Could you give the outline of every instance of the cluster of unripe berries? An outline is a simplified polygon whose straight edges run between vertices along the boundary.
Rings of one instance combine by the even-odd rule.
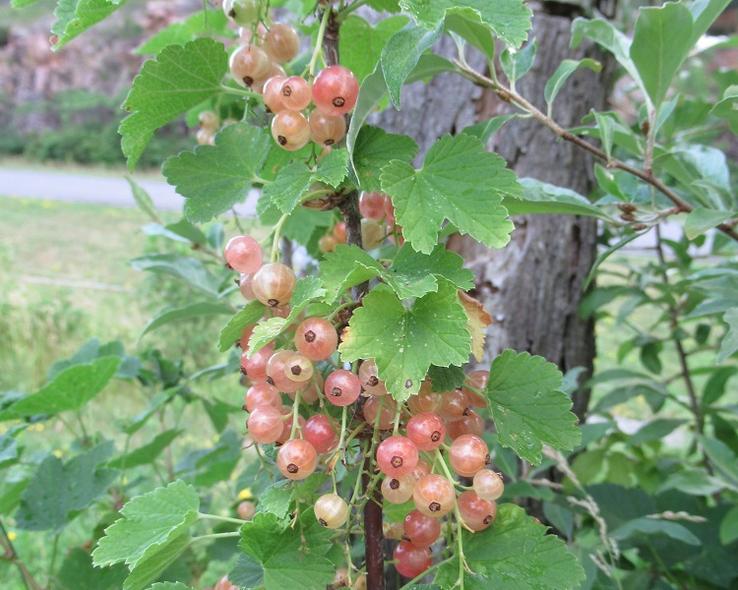
[[[301,480],[312,474],[322,463],[329,472],[334,467],[342,434],[327,408],[357,405],[354,413],[365,421],[367,432],[376,429],[385,438],[376,447],[374,458],[384,500],[397,505],[413,500],[415,508],[406,518],[394,556],[398,572],[405,577],[416,577],[432,564],[430,546],[441,536],[441,519],[454,510],[467,530],[480,531],[491,525],[496,515],[495,501],[504,493],[502,477],[488,468],[490,450],[482,438],[485,422],[475,409],[487,405],[480,393],[486,386],[488,371],[469,372],[463,387],[443,393],[434,392],[429,381],[424,382],[419,393],[400,405],[388,393],[374,361],[366,358],[354,372],[334,363],[340,336],[330,318],[306,317],[294,328],[290,345],[277,349],[272,342],[248,356],[248,343],[254,326],[246,327],[240,342],[243,351],[240,365],[250,384],[244,399],[244,409],[249,412],[247,427],[250,438],[257,444],[278,444],[276,465],[286,479]],[[295,285],[295,275],[289,267],[279,263],[263,264],[259,243],[247,236],[233,237],[224,250],[228,266],[242,273],[239,283],[244,297],[261,301],[276,314],[284,315]],[[336,493],[325,493],[315,502],[315,516],[323,526],[334,529],[345,525],[351,513],[348,503]],[[444,449],[451,469],[461,478],[468,478],[470,485],[463,487],[438,466]],[[319,410],[305,419],[299,413],[299,403],[312,405],[318,402]],[[284,404],[283,394],[299,402],[292,409]]]
[[[326,67],[312,80],[296,75],[287,75],[283,66],[297,57],[300,47],[300,39],[295,29],[285,23],[273,23],[268,29],[259,23],[259,8],[257,0],[225,0],[223,7],[226,15],[242,27],[240,35],[240,45],[230,57],[230,71],[236,82],[262,95],[266,109],[274,114],[271,125],[271,132],[276,142],[285,150],[294,151],[301,149],[311,140],[321,146],[329,147],[342,140],[346,132],[346,116],[354,107],[358,96],[359,84],[353,73],[345,67],[337,65]]]

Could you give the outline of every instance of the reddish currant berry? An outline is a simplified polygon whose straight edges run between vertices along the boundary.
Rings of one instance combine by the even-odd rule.
[[[231,238],[226,245],[224,251],[225,260],[229,267],[241,273],[251,274],[257,272],[262,265],[262,253],[261,248],[257,241],[250,237],[241,235]]]
[[[323,69],[316,78],[313,85],[313,99],[318,109],[323,112],[330,115],[343,115],[348,113],[354,108],[358,94],[359,88],[358,80],[350,70],[342,66],[335,65]]]
[[[302,113],[288,110],[282,110],[276,114],[271,123],[271,132],[274,139],[282,148],[288,151],[295,151],[300,149],[306,145],[310,138],[310,130],[308,122]]]
[[[265,82],[262,90],[263,94],[265,107],[273,113],[278,113],[286,109],[282,99],[281,90],[282,83],[286,80],[286,76],[277,75],[269,78]]]
[[[345,222],[337,222],[333,227],[332,233],[334,237],[338,243],[347,243],[347,228]]]
[[[252,334],[255,327],[254,325],[250,325],[245,327],[239,340],[238,345],[242,350],[246,351],[248,350],[249,340]]]
[[[413,498],[416,508],[422,513],[427,516],[435,518],[440,518],[446,515],[453,509],[455,500],[455,491],[451,482],[446,478],[436,474],[429,474],[421,478],[416,482],[413,494]]]
[[[493,502],[500,498],[504,492],[504,483],[501,475],[489,469],[482,469],[475,474],[473,480],[473,485],[475,493],[481,498]]]
[[[441,524],[439,519],[433,518],[425,515],[418,510],[414,510],[405,517],[403,525],[403,531],[406,538],[415,546],[419,548],[425,548],[429,547],[439,538],[441,531]]]
[[[327,234],[322,236],[319,240],[318,245],[319,250],[323,253],[328,253],[334,251],[337,245],[335,238],[331,234]]]
[[[241,45],[248,45],[252,43],[253,37],[253,27],[240,27],[237,32],[238,33],[239,41]],[[262,43],[267,32],[267,31],[263,24],[259,23],[256,30],[258,41]]]
[[[349,508],[346,502],[339,496],[333,493],[327,493],[317,499],[314,508],[315,515],[319,523],[324,527],[331,529],[335,529],[339,528],[345,524],[348,518],[349,512]]]
[[[316,451],[320,454],[325,453],[333,449],[339,439],[335,428],[331,420],[327,416],[320,414],[315,414],[307,420],[302,430],[304,438],[313,445]]]
[[[291,26],[281,23],[274,23],[265,36],[264,45],[266,51],[270,58],[278,63],[285,63],[290,61],[296,57],[299,51],[300,43],[297,32]]]
[[[296,111],[300,111],[306,108],[310,104],[312,95],[310,86],[305,79],[299,76],[290,76],[283,81],[280,89],[280,93],[283,104],[287,110]]]
[[[384,384],[378,377],[378,369],[374,360],[370,359],[366,359],[360,366],[358,374],[362,386],[371,396],[383,396],[387,394],[387,390]]]
[[[213,590],[238,590],[238,587],[232,584],[227,576],[223,576],[216,584],[213,588]]]
[[[319,144],[330,146],[340,142],[344,137],[346,133],[346,122],[344,116],[333,116],[325,114],[316,109],[309,115],[309,123],[312,141]]]
[[[384,193],[378,192],[364,192],[359,199],[359,209],[361,214],[364,218],[379,221],[385,217],[385,204],[387,197]]]
[[[384,440],[378,447],[376,453],[377,466],[386,475],[397,478],[411,473],[418,463],[419,457],[418,449],[412,441],[408,438],[403,436],[395,435]]]
[[[294,343],[297,350],[311,360],[316,362],[328,359],[336,351],[338,343],[338,335],[332,323],[322,318],[314,317],[302,321],[297,327],[294,339]]]
[[[239,518],[243,520],[251,520],[256,512],[256,507],[254,502],[249,501],[245,501],[239,503],[237,507],[237,513]]]
[[[279,450],[277,454],[277,465],[280,471],[286,478],[294,480],[301,480],[306,478],[315,471],[317,460],[317,454],[315,449],[308,441],[300,439],[294,439],[286,442]]]
[[[386,477],[381,484],[381,491],[384,498],[389,502],[393,504],[401,504],[407,502],[412,496],[415,483],[415,479],[410,475],[406,475],[398,478],[392,477]]]
[[[314,371],[312,362],[304,355],[299,353],[294,353],[286,360],[284,370],[285,376],[290,380],[301,384],[311,379]]]
[[[252,282],[252,289],[257,299],[262,303],[272,308],[284,306],[288,304],[293,292],[296,281],[295,275],[291,268],[281,263],[271,263],[263,265],[254,275]]]
[[[367,219],[361,219],[361,229],[362,245],[364,249],[369,250],[373,249],[380,245],[386,236],[383,228],[378,222]]]
[[[369,397],[365,402],[362,410],[365,421],[372,426],[376,425],[381,430],[388,430],[393,428],[394,420],[397,410],[396,402],[390,397]],[[377,423],[377,415],[379,412],[379,418]]]
[[[303,386],[303,383],[293,381],[287,378],[286,371],[287,364],[294,354],[291,350],[281,350],[274,353],[269,359],[266,365],[266,372],[267,380],[272,384],[280,391],[286,393],[294,393]]]
[[[416,481],[429,474],[430,474],[431,470],[429,464],[423,460],[419,460],[418,464],[416,466],[411,473],[411,475]]]
[[[439,410],[440,414],[447,418],[452,419],[459,418],[469,411],[469,402],[465,393],[460,389],[456,389],[456,390],[442,394],[441,397],[441,402]]]
[[[239,280],[239,289],[241,293],[246,300],[251,300],[256,299],[252,289],[252,282],[253,278],[252,275],[242,273]]]
[[[439,447],[444,442],[446,430],[444,422],[437,414],[431,413],[423,413],[414,416],[407,422],[407,436],[421,451],[430,451]]]
[[[480,498],[474,491],[465,491],[458,496],[458,506],[462,519],[467,526],[474,531],[480,531],[489,527],[495,519],[496,515],[496,503]]]
[[[291,438],[293,421],[293,416],[292,409],[283,405],[281,411],[284,418],[283,423],[283,429],[281,435],[276,441],[278,444],[282,444],[286,442]],[[302,416],[298,416],[298,423],[301,430],[306,423],[304,418]]]
[[[245,408],[248,412],[252,412],[255,408],[264,405],[269,405],[278,409],[282,406],[281,398],[277,389],[273,386],[265,382],[258,382],[251,386],[247,391],[245,398]]]
[[[441,400],[440,394],[432,392],[430,385],[426,385],[427,382],[424,382],[418,394],[411,396],[408,400],[408,405],[412,414],[430,413],[434,413],[439,409]]]
[[[449,453],[449,460],[453,469],[461,476],[469,477],[473,477],[479,470],[483,469],[489,460],[489,450],[487,445],[480,437],[470,434],[465,434],[455,439],[452,443]]]
[[[324,392],[328,401],[334,405],[339,406],[347,406],[356,401],[360,394],[361,386],[358,377],[350,371],[340,369],[330,373],[325,382],[324,387]]]
[[[414,578],[418,576],[428,569],[432,564],[432,558],[431,553],[428,548],[419,548],[407,541],[401,541],[394,550],[393,555],[395,566],[399,574],[406,578]]]
[[[453,440],[464,434],[473,434],[481,437],[484,431],[484,419],[478,414],[472,410],[469,410],[466,415],[454,420],[450,420],[447,425],[447,430],[449,437]]]
[[[301,401],[307,404],[313,404],[318,400],[323,388],[323,380],[322,375],[318,372],[314,372],[312,379],[309,381],[301,391]],[[287,392],[290,397],[294,398],[294,394]]]
[[[385,202],[385,215],[386,223],[390,226],[394,226],[395,222],[395,210],[393,205],[391,199],[387,198]]]
[[[252,382],[264,381],[267,377],[266,370],[266,366],[269,359],[273,354],[274,350],[274,344],[270,344],[256,351],[250,358],[246,349],[241,356],[241,368]]]
[[[466,394],[470,404],[475,407],[481,408],[486,407],[487,404],[485,398],[468,388],[468,386],[480,391],[484,391],[489,377],[489,371],[483,370],[477,370],[469,373],[466,378],[465,386],[463,389]]]
[[[238,83],[245,86],[250,87],[257,81],[265,79],[268,75],[271,67],[271,63],[266,53],[260,48],[254,45],[249,45],[240,47],[232,54],[229,62],[231,74]]]
[[[283,427],[283,421],[281,411],[272,406],[268,405],[263,405],[255,408],[250,414],[247,422],[247,426],[249,433],[254,441],[258,443],[267,444],[276,442],[282,433]]]

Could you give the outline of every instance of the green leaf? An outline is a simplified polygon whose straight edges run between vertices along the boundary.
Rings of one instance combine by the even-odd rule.
[[[173,537],[155,549],[148,552],[137,562],[124,582],[122,590],[143,590],[160,577],[162,573],[182,555],[188,548],[191,542],[189,535],[183,534]]]
[[[499,115],[492,117],[489,119],[469,126],[463,129],[462,133],[470,134],[480,139],[485,145],[490,137],[500,129],[508,122],[518,117],[518,115],[513,113],[514,114]]]
[[[177,308],[171,308],[163,310],[150,320],[145,327],[140,336],[141,337],[147,333],[167,324],[195,318],[199,318],[217,315],[229,315],[231,312],[231,307],[223,303],[203,301],[190,304]]]
[[[159,582],[150,586],[148,590],[191,590],[191,588],[179,582]]]
[[[139,208],[146,214],[156,223],[162,223],[152,199],[148,193],[137,183],[131,177],[126,175],[126,179],[130,186],[132,194]]]
[[[356,105],[352,116],[350,122],[346,137],[346,146],[349,153],[349,161],[351,165],[352,175],[358,179],[356,167],[354,160],[354,151],[358,135],[368,116],[373,111],[377,104],[384,96],[387,89],[383,73],[379,64],[374,72],[363,81],[360,87]]]
[[[204,222],[228,210],[245,199],[251,186],[251,182],[263,165],[271,146],[272,140],[264,129],[252,126],[247,123],[238,123],[227,126],[217,135],[213,146],[207,145],[197,146],[193,152],[183,152],[166,160],[162,169],[163,174],[167,180],[187,200],[183,211],[188,219],[195,222]],[[268,185],[267,190],[277,182]]]
[[[572,190],[543,182],[530,178],[523,178],[519,180],[523,188],[523,195],[522,199],[508,198],[504,199],[503,203],[511,215],[544,214],[563,215],[576,215],[600,218],[606,221],[612,221],[611,217],[598,207],[590,203],[588,199]]]
[[[640,446],[647,442],[661,440],[687,421],[683,419],[679,419],[657,418],[647,423],[636,432],[627,438],[627,443],[632,446]]]
[[[306,522],[309,518],[316,522],[311,526],[319,526],[311,510],[306,510],[297,524],[297,530],[289,527],[287,523],[268,513],[260,513],[242,527],[240,547],[245,554],[261,565],[264,590],[283,590],[287,588],[300,588],[306,590],[323,590],[334,579],[335,567],[324,555],[330,548],[330,543],[320,542],[308,542],[312,536]],[[304,546],[302,542],[302,536],[306,536]]]
[[[21,9],[34,4],[40,0],[10,0],[10,4],[12,8],[17,9]]]
[[[123,106],[131,114],[122,121],[119,131],[122,136],[122,149],[127,159],[129,168],[133,168],[157,129],[199,104],[221,92],[221,81],[228,69],[227,56],[223,44],[209,39],[199,39],[182,46],[174,45],[166,48],[155,59],[147,61],[136,78]]]
[[[337,188],[342,183],[346,177],[348,172],[348,151],[344,148],[334,148],[327,156],[321,159],[313,176],[314,180],[327,184],[333,188]]]
[[[132,259],[129,264],[136,270],[153,272],[172,276],[182,281],[190,287],[197,289],[211,296],[217,296],[220,282],[206,267],[200,260],[192,257],[173,254],[153,254]]]
[[[76,547],[69,552],[56,576],[60,590],[119,590],[128,572],[122,564],[109,568],[101,569],[93,567],[90,554],[83,549]]]
[[[106,465],[110,468],[119,469],[127,469],[151,463],[157,459],[161,454],[172,442],[176,438],[184,431],[182,430],[172,429],[160,433],[150,442],[124,455],[120,455]]]
[[[611,53],[630,76],[638,85],[643,86],[637,69],[630,56],[631,40],[614,26],[611,22],[600,18],[592,19],[576,18],[572,24],[571,33],[571,47],[576,49],[586,37]]]
[[[58,530],[105,492],[117,476],[117,471],[101,466],[113,453],[113,442],[106,442],[85,453],[78,455],[65,464],[54,455],[48,455],[40,465],[23,493],[16,516],[18,527],[30,530]]]
[[[387,41],[382,52],[380,62],[381,68],[390,98],[395,107],[399,110],[401,99],[401,90],[406,81],[419,62],[421,55],[432,46],[440,37],[442,28],[439,24],[430,30],[420,27],[410,26],[398,32]]]
[[[55,51],[60,49],[70,41],[94,25],[104,20],[124,4],[126,0],[59,0],[54,13],[56,20],[50,30],[56,35],[57,39],[53,46]]]
[[[359,16],[351,15],[341,23],[341,33],[339,41],[339,47],[340,63],[353,71],[360,83],[374,71],[384,48],[388,40],[408,23],[408,18],[404,16],[394,16],[383,19],[373,26]]]
[[[738,349],[738,308],[731,308],[723,315],[723,319],[728,325],[728,329],[721,342],[720,348],[716,360],[718,363],[722,363],[734,354]]]
[[[710,113],[727,121],[733,133],[738,135],[738,85],[734,85],[727,88],[724,93],[723,97],[712,109]]]
[[[393,160],[397,160],[410,163],[418,152],[418,146],[414,140],[408,136],[388,133],[380,128],[366,125],[359,132],[353,152],[353,159],[361,190],[369,192],[381,192],[380,173],[382,168]]]
[[[692,46],[692,18],[690,12],[682,3],[668,2],[658,7],[644,7],[640,9],[630,50],[630,56],[639,73],[645,89],[654,106],[658,108],[665,97],[674,76],[687,56]]]
[[[486,0],[400,0],[401,7],[411,13],[418,22],[429,28],[433,28],[443,21],[447,14],[457,14],[473,21],[480,21],[488,26],[495,35],[509,45],[519,47],[526,40],[528,31],[531,25],[531,11],[522,0],[497,0],[493,2]]]
[[[98,359],[91,363],[72,366],[62,371],[50,382],[37,392],[20,399],[0,412],[0,421],[24,418],[40,414],[51,416],[66,411],[76,410],[80,408],[101,392],[115,373],[122,360],[118,357],[106,356]]]
[[[452,391],[462,386],[466,379],[466,375],[461,367],[456,366],[444,367],[431,366],[428,373],[428,377],[431,381],[432,391],[437,392],[445,392]]]
[[[296,161],[289,164],[282,169],[274,181],[265,187],[262,198],[266,203],[276,206],[282,213],[289,214],[299,205],[303,197],[308,190],[312,181],[312,172],[304,162]]]
[[[101,567],[123,562],[133,570],[140,564],[154,558],[161,552],[165,555],[170,555],[171,546],[180,547],[179,540],[185,540],[185,547],[189,541],[187,530],[198,519],[199,499],[195,489],[181,481],[176,481],[168,485],[132,499],[120,510],[122,517],[105,529],[105,536],[101,538],[92,554],[94,566]]]
[[[684,225],[685,234],[689,240],[693,240],[711,229],[737,215],[730,211],[723,211],[699,207],[692,210],[686,217]]]
[[[547,81],[544,88],[544,98],[548,106],[548,115],[551,116],[554,100],[570,76],[580,67],[585,67],[595,72],[600,72],[602,68],[601,63],[591,58],[584,58],[579,60],[565,59],[561,62],[552,76]]]
[[[723,518],[720,525],[720,540],[723,545],[728,545],[738,539],[738,506],[734,506]]]
[[[539,464],[542,459],[542,445],[546,444],[561,451],[573,451],[582,437],[576,424],[577,418],[571,411],[572,403],[568,396],[561,391],[563,376],[556,366],[539,356],[532,356],[526,352],[519,353],[507,349],[493,360],[485,392],[501,445],[512,449],[523,459],[533,464]]]
[[[480,585],[466,586],[474,589],[503,588],[507,590],[577,590],[585,578],[584,571],[574,555],[568,551],[565,543],[555,535],[547,534],[547,529],[534,518],[527,516],[523,508],[510,504],[504,504],[499,507],[494,525],[482,532],[471,534],[464,531],[464,553],[470,569],[483,579]],[[440,569],[436,581],[451,579],[452,585],[458,571],[458,561]]]
[[[241,338],[244,328],[257,322],[263,317],[265,309],[264,305],[258,301],[252,301],[232,317],[225,326],[221,329],[219,337],[219,348],[220,352],[224,352],[233,347]]]
[[[684,526],[676,522],[646,517],[642,517],[630,521],[612,531],[611,536],[618,541],[622,541],[626,539],[643,535],[649,536],[656,535],[664,535],[672,539],[691,545],[701,545],[701,541],[691,532]]]
[[[709,458],[718,472],[727,479],[729,483],[734,489],[738,484],[738,458],[734,452],[725,444],[717,439],[701,435],[700,440],[702,445]]]
[[[730,3],[730,0],[695,0],[688,5],[693,20],[692,35],[690,46],[694,46],[702,36],[707,32],[710,27]]]
[[[184,45],[188,42],[193,41],[201,36],[230,36],[227,18],[222,9],[209,9],[196,12],[181,22],[175,22],[160,30],[137,47],[133,52],[139,55],[156,55],[170,45]]]
[[[496,154],[487,152],[479,139],[466,133],[455,136],[444,136],[431,147],[420,170],[416,170],[407,162],[393,161],[382,169],[381,180],[383,191],[391,195],[398,224],[402,226],[405,239],[417,250],[429,254],[435,246],[443,223],[447,219],[463,234],[468,234],[489,247],[502,247],[508,243],[510,233],[514,227],[502,202],[504,196],[516,197],[520,195],[520,187],[513,172],[506,168],[504,160]]]
[[[506,48],[500,56],[500,61],[502,68],[508,79],[511,83],[518,80],[528,73],[534,64],[535,58],[537,51],[537,43],[535,39],[518,51]]]
[[[390,267],[386,268],[358,246],[339,245],[334,251],[326,255],[320,265],[321,273],[326,289],[326,302],[333,303],[343,291],[375,277],[379,278],[390,286],[399,299],[416,298],[438,290],[438,279],[445,279],[460,289],[467,290],[473,287],[473,272],[463,268],[463,258],[439,245],[428,255],[414,251],[409,245],[404,245],[398,252]]]
[[[478,15],[458,13],[448,13],[445,19],[445,29],[447,32],[454,33],[478,49],[491,60],[494,60],[495,52],[494,40],[491,29],[482,22]]]
[[[471,338],[466,325],[466,315],[458,300],[456,288],[445,281],[439,281],[438,292],[428,294],[416,300],[410,309],[406,309],[394,293],[386,286],[375,287],[363,300],[363,305],[354,312],[349,324],[349,332],[340,346],[342,361],[354,361],[373,358],[376,362],[380,377],[396,400],[403,401],[417,392],[431,365],[442,367],[464,364],[468,360],[471,350]]]

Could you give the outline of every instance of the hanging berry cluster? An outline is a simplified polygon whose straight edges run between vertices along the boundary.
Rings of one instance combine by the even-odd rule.
[[[321,469],[333,478],[333,489],[316,499],[314,513],[322,527],[350,530],[352,517],[358,517],[358,507],[371,499],[356,486],[352,495],[345,499],[338,494],[336,484],[337,462],[342,459],[347,469],[351,443],[363,436],[366,440],[368,491],[378,486],[385,501],[394,505],[413,501],[414,509],[407,514],[401,528],[385,522],[386,535],[400,540],[394,551],[395,568],[402,576],[413,579],[432,565],[432,545],[441,538],[445,519],[451,513],[458,530],[481,531],[492,525],[496,515],[496,500],[502,495],[504,486],[500,475],[489,469],[489,449],[482,436],[486,422],[474,409],[486,406],[480,393],[486,385],[488,371],[470,371],[462,387],[446,392],[433,392],[430,380],[425,381],[419,393],[404,403],[396,403],[381,380],[374,360],[368,358],[352,366],[338,363],[339,329],[346,323],[340,312],[326,316],[299,317],[293,330],[251,354],[248,347],[255,326],[246,326],[239,343],[242,348],[241,367],[248,385],[243,408],[248,412],[247,429],[251,441],[258,445],[277,445],[276,466],[285,479],[302,480]],[[250,236],[235,236],[225,246],[225,263],[240,274],[239,285],[246,300],[258,300],[275,316],[286,317],[296,282],[295,272],[280,262],[263,264],[260,244]],[[362,213],[374,221],[387,217],[387,200],[379,193],[362,195]]]

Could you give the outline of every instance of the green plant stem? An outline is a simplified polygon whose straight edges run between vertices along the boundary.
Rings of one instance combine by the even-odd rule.
[[[399,590],[408,590],[414,587],[421,580],[432,572],[453,560],[453,557],[449,557],[432,565],[427,569],[417,576],[399,588]]]
[[[276,262],[279,257],[279,245],[281,237],[281,232],[284,225],[288,218],[288,214],[284,214],[278,221],[273,230],[273,238],[270,258],[271,262]]]
[[[338,11],[337,16],[338,20],[343,20],[347,16],[356,10],[360,7],[367,4],[369,0],[357,0],[352,3],[344,7]]]
[[[227,93],[250,98],[263,98],[259,94],[252,91],[247,90],[233,87],[223,84],[220,85],[221,90]]]
[[[327,25],[330,18],[331,12],[331,8],[326,8],[323,12],[319,28],[313,53],[308,68],[308,74],[311,79],[314,76],[318,58],[322,53],[323,42]]]
[[[41,586],[35,579],[24,562],[20,559],[12,541],[10,539],[2,521],[0,519],[0,547],[4,550],[4,555],[0,556],[0,559],[4,559],[16,566],[21,576],[24,586],[28,590],[42,590]]]
[[[235,532],[213,533],[195,537],[192,538],[191,543],[193,543],[196,541],[216,539],[225,538],[229,538],[240,537],[240,532],[234,531]]]
[[[295,394],[294,403],[293,402],[292,422],[290,436],[292,440],[299,429],[301,431],[299,424],[299,409],[301,393],[298,389]]]
[[[48,586],[49,588],[53,587],[52,581],[53,579],[55,566],[58,553],[58,548],[60,536],[60,532],[54,535],[54,539],[52,545],[52,551],[48,569]]]
[[[231,517],[217,515],[206,513],[199,513],[197,518],[204,520],[215,520],[230,523],[242,525],[248,521]]]

